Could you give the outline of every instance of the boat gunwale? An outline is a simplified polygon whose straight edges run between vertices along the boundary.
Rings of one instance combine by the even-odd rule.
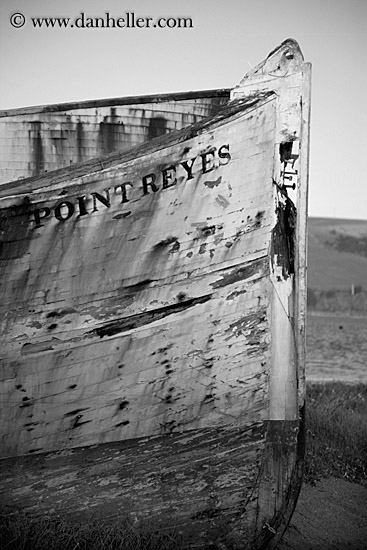
[[[185,101],[185,100],[229,97],[232,88],[219,88],[215,89],[181,92],[173,92],[161,94],[152,94],[137,96],[127,96],[76,101],[14,108],[0,110],[0,118],[47,113],[51,113],[91,108],[98,108],[145,104],[152,103],[163,103],[169,101]]]

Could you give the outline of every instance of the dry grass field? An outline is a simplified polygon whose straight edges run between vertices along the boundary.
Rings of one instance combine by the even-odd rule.
[[[307,325],[307,361],[306,365],[307,381],[312,382],[318,382],[337,381],[349,383],[367,383],[367,317],[312,312],[308,314]]]
[[[277,546],[277,550],[367,550],[367,317],[354,317],[346,315],[326,314],[316,312],[308,316],[307,353],[307,441],[304,483],[298,503],[290,525],[281,543]]]
[[[307,321],[307,443],[305,481],[294,516],[278,550],[367,550],[367,221],[311,218],[309,222],[309,246],[308,281],[312,302]]]
[[[352,284],[367,288],[367,220],[346,220],[327,218],[309,218],[308,245],[308,286],[313,289],[325,290],[336,289],[342,290],[350,288]]]

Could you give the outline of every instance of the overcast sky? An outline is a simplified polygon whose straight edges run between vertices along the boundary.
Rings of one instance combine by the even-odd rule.
[[[292,37],[298,41],[305,57],[313,66],[310,189],[309,214],[315,216],[367,219],[367,178],[365,169],[367,156],[367,121],[365,96],[367,88],[367,0],[133,0],[0,0],[0,109],[88,99],[180,91],[234,87],[249,69],[261,61],[286,38]],[[190,17],[194,28],[75,28],[33,28],[31,17],[79,17],[83,11],[86,18],[105,17],[106,11],[116,20],[134,11],[136,17]],[[18,28],[11,26],[10,17],[14,12],[25,16],[25,26]],[[19,15],[13,20],[15,25],[20,25]]]

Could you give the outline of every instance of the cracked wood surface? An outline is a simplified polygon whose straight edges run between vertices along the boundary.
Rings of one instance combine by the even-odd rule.
[[[247,509],[247,513],[241,521],[243,530],[250,539],[253,532],[248,511],[256,509],[256,497],[259,490],[256,483],[258,466],[264,446],[265,427],[260,423],[249,429],[235,428],[193,430],[180,435],[176,434],[152,439],[145,438],[96,446],[92,448],[82,448],[0,461],[1,495],[4,509],[5,502],[9,510],[20,504],[27,512],[39,515],[55,513],[75,518],[90,515],[115,518],[124,514],[172,527],[185,531],[185,524],[192,524],[190,539],[193,545],[222,538],[233,530],[237,518]]]
[[[248,423],[266,419],[269,363],[269,329],[266,311],[269,307],[269,264],[267,257],[273,222],[274,187],[272,183],[275,101],[260,102],[259,108],[219,121],[217,128],[179,144],[100,173],[97,179],[77,191],[87,197],[126,180],[135,182],[128,202],[111,201],[111,206],[99,205],[97,211],[62,222],[50,217],[37,227],[24,216],[10,215],[6,220],[9,240],[3,243],[4,277],[2,293],[5,378],[3,386],[8,404],[3,409],[3,454],[15,454],[91,444],[208,426],[240,422],[244,414]],[[144,173],[157,173],[162,165],[179,165],[189,155],[189,159],[199,158],[191,179],[185,179],[183,169],[174,186],[144,195],[138,183]],[[229,143],[231,159],[226,165],[217,164],[208,174],[203,174],[200,154],[224,143]],[[38,208],[64,198],[63,180],[56,188],[35,190],[30,196],[32,206]],[[221,178],[220,186],[204,185],[214,179]],[[125,218],[118,215],[125,212],[131,213]]]
[[[287,180],[301,182],[297,162],[304,121],[302,111],[303,64],[294,41],[286,41],[272,56],[278,57],[280,83],[272,74],[273,89],[262,89],[255,77],[255,91],[243,80],[233,96],[239,96],[210,119],[120,153],[2,186],[1,230],[1,394],[0,415],[3,495],[12,494],[11,505],[23,504],[33,511],[47,503],[57,512],[85,510],[88,506],[113,513],[114,500],[120,511],[159,519],[170,509],[176,523],[201,548],[222,542],[262,549],[281,534],[293,510],[302,478],[304,393],[297,386],[304,370],[298,354],[305,328],[298,316],[295,285],[300,266],[296,211],[286,191]],[[306,209],[299,189],[294,193],[295,207]],[[158,465],[167,474],[158,476]]]

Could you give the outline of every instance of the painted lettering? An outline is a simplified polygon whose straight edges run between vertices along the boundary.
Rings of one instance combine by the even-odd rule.
[[[200,155],[202,159],[202,173],[204,174],[214,170],[215,166],[214,162],[215,150],[216,149],[212,149],[212,150]]]
[[[72,203],[68,201],[61,201],[63,202],[58,203],[54,211],[56,219],[60,221],[66,221],[71,218],[74,212],[74,207]]]
[[[167,189],[169,187],[176,185],[177,181],[176,176],[175,178],[176,171],[176,167],[172,165],[162,170],[163,185],[163,189]]]
[[[193,165],[197,157],[191,158],[191,164],[189,164],[190,161],[184,161],[180,163],[181,165],[186,171],[188,175],[187,178],[188,180],[193,179],[194,175],[193,177],[192,171]]]
[[[221,146],[218,151],[218,157],[221,159],[226,159],[226,161],[220,162],[220,165],[224,165],[228,164],[231,159],[231,156],[229,152],[229,144],[227,144]]]
[[[45,207],[36,210],[33,212],[35,224],[36,224],[36,227],[40,227],[44,225],[40,221],[50,216],[51,211],[49,207]]]
[[[93,212],[94,212],[98,211],[97,204],[97,200],[104,205],[109,208],[111,205],[110,198],[109,189],[105,189],[106,197],[96,192],[92,192],[93,202]]]
[[[154,192],[158,192],[159,188],[155,183],[156,179],[156,175],[154,173],[150,173],[142,178],[143,188],[144,195],[150,194],[149,193],[148,187],[150,186],[153,191]]]
[[[143,196],[176,186],[178,182],[189,181],[201,173],[206,174],[228,164],[231,159],[230,148],[229,144],[223,144],[218,148],[214,147],[191,158],[175,164],[171,164],[154,172],[149,173],[141,177]],[[53,207],[44,206],[31,212],[36,228],[41,227],[45,224],[45,220],[53,216],[59,221],[64,222],[70,219],[75,213],[84,216],[98,212],[102,205],[106,208],[111,208],[111,188],[106,188],[101,192],[94,191],[87,195],[83,195],[60,201]],[[126,181],[113,187],[114,195],[121,197],[120,204],[130,203],[130,196],[135,185],[132,181]],[[219,175],[212,181],[205,181],[204,185],[209,189],[220,185],[223,176]],[[123,216],[115,216],[115,219],[121,219]],[[92,211],[88,206],[92,202]],[[132,199],[137,199],[136,192]],[[196,168],[194,176],[194,165]]]
[[[79,212],[80,216],[83,216],[88,214],[85,203],[85,196],[80,196],[82,197],[77,197],[78,204],[79,208]]]
[[[127,196],[127,191],[126,186],[134,187],[132,186],[134,185],[130,182],[126,182],[124,183],[114,187],[115,193],[117,193],[119,189],[121,192],[121,202],[122,204],[128,202],[129,202],[129,200]]]

